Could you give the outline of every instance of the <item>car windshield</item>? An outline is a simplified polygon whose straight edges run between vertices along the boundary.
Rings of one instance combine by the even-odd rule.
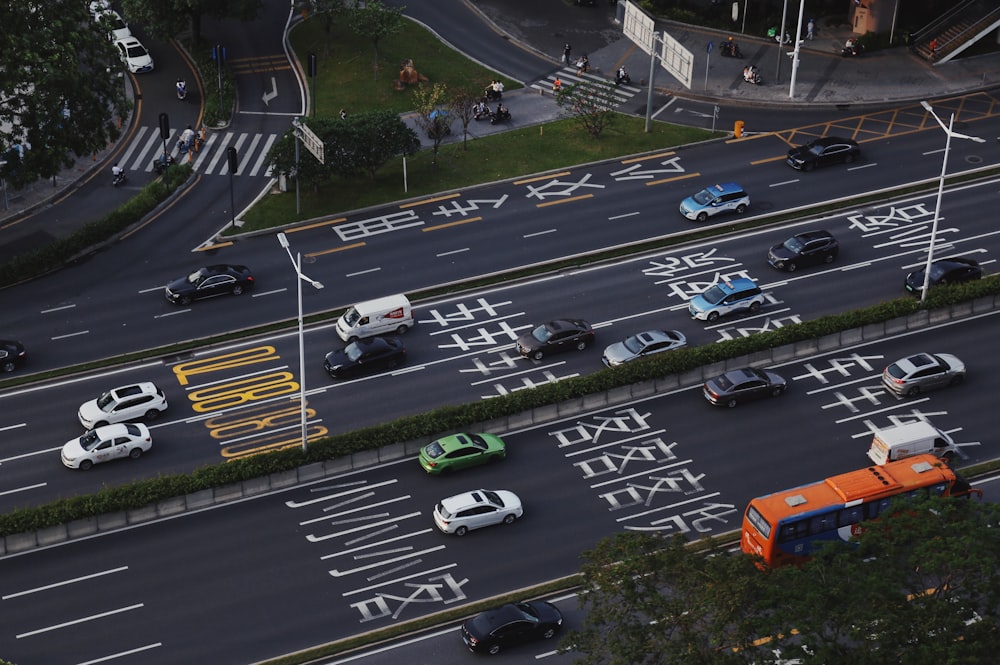
[[[643,347],[639,340],[639,337],[634,335],[625,339],[623,345],[630,353],[636,354],[640,352]]]
[[[523,615],[525,619],[533,623],[537,623],[541,620],[538,615],[530,605],[526,603],[519,603],[517,606]]]
[[[496,492],[488,490],[483,490],[482,492],[483,494],[489,502],[497,506],[502,507],[505,505],[500,497]]]
[[[825,149],[825,146],[819,143],[814,143],[809,145],[809,152],[815,155],[819,156],[823,154]]]
[[[932,263],[930,274],[932,279],[936,280],[945,275],[948,270],[951,266],[944,264]],[[921,274],[924,272],[920,270]]]
[[[134,45],[126,46],[126,50],[128,57],[133,58],[141,58],[147,55],[146,50],[141,45],[135,44]]]
[[[704,189],[696,193],[693,197],[694,201],[702,205],[706,205],[712,202],[716,197],[715,193],[708,189]]]
[[[463,436],[459,436],[460,440],[467,444],[470,443],[475,447],[482,450],[488,450],[488,445],[484,439],[480,435],[476,434],[471,436],[471,441]]]
[[[97,400],[97,405],[101,410],[105,411],[109,410],[109,406],[113,406],[114,397],[111,391],[107,391],[100,396]]]
[[[703,299],[710,304],[714,305],[719,303],[726,297],[726,293],[717,285],[711,287],[702,294]]]
[[[345,352],[349,360],[353,361],[357,361],[363,356],[363,352],[361,348],[357,342],[353,342],[345,348]]]
[[[896,379],[901,380],[907,375],[898,364],[894,363],[885,368],[888,375]]]
[[[730,390],[734,385],[727,375],[722,375],[717,378],[716,382],[721,390],[726,391]]]
[[[797,254],[801,253],[804,245],[798,238],[792,237],[785,241],[783,244],[784,247],[791,252]]]
[[[358,311],[355,307],[351,307],[343,316],[345,323],[352,327],[357,323],[360,318],[360,315]]]
[[[436,441],[425,447],[424,451],[426,455],[432,459],[435,459],[440,456],[444,453],[444,451],[440,444]]]
[[[95,431],[91,430],[80,437],[79,441],[82,448],[87,451],[91,450],[101,441]]]
[[[543,324],[535,328],[532,332],[532,337],[538,341],[544,343],[552,336],[552,332],[547,326]]]
[[[197,284],[202,277],[205,273],[205,269],[203,268],[193,272],[188,275],[187,281],[192,284]]]

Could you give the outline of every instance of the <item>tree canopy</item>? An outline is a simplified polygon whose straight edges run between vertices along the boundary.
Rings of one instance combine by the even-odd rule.
[[[668,539],[641,533],[623,533],[605,540],[584,556],[585,592],[580,596],[587,613],[583,627],[565,635],[562,644],[581,665],[766,664],[797,662],[806,665],[841,663],[939,665],[993,662],[1000,643],[997,614],[1000,609],[1000,506],[956,499],[927,498],[897,503],[895,511],[865,525],[854,546],[838,543],[827,548],[803,565],[761,571],[749,556],[718,552],[711,556],[691,550],[681,536]]]
[[[74,158],[99,151],[119,137],[118,122],[127,112],[123,80],[123,66],[102,25],[89,16],[86,3],[79,0],[47,0],[43,2],[10,2],[0,5],[0,21],[4,26],[4,36],[0,44],[0,158],[8,162],[0,171],[15,187],[58,174],[61,169],[72,165]]]
[[[121,0],[123,12],[130,22],[140,23],[151,36],[164,40],[174,37],[185,30],[189,30],[194,44],[199,44],[201,37],[201,20],[205,17],[220,19],[234,19],[244,21],[253,20],[263,5],[263,0]]]

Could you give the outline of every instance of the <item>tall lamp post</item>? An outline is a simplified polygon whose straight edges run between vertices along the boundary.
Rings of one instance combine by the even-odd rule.
[[[946,141],[938,190],[930,240],[924,272],[924,279],[921,292],[921,303],[925,302],[929,287],[929,283],[938,227],[949,152],[952,137],[962,139],[972,140],[978,143],[984,143],[985,139],[978,137],[953,132],[954,113],[951,114],[948,126],[944,124],[927,101],[921,101],[921,106],[932,115],[941,128],[946,134]]]
[[[297,258],[293,258],[288,240],[284,233],[278,233],[277,237],[281,247],[285,249],[291,261],[296,273],[298,309],[298,332],[299,342],[300,372],[299,376],[300,384],[301,422],[301,443],[303,452],[307,451],[307,428],[306,405],[305,369],[304,342],[304,330],[302,296],[302,282],[305,281],[311,284],[315,289],[323,289],[323,284],[309,278],[301,272],[301,253],[297,253]]]

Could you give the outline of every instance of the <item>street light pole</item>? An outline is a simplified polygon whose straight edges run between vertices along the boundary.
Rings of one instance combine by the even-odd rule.
[[[921,292],[921,303],[925,302],[928,290],[935,245],[938,228],[945,181],[948,157],[950,149],[950,142],[952,137],[971,140],[982,144],[986,140],[978,137],[953,132],[954,113],[951,114],[948,126],[944,124],[927,101],[921,101],[921,106],[932,115],[942,129],[946,134],[946,142],[939,181],[935,210],[932,223],[931,236],[924,271],[924,279]]]
[[[301,272],[301,253],[297,253],[297,259],[293,258],[288,240],[284,233],[278,233],[277,237],[282,248],[286,249],[296,273],[298,309],[298,327],[300,370],[299,378],[300,382],[300,396],[301,444],[303,453],[307,451],[307,427],[305,373],[304,337],[304,323],[302,299],[302,281],[309,282],[315,289],[323,289],[322,283],[311,279]]]

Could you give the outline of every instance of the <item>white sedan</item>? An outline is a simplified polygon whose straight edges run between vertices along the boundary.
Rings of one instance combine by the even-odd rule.
[[[436,526],[445,533],[463,536],[470,530],[497,524],[512,524],[524,514],[521,502],[514,493],[504,490],[491,490],[479,489],[443,499],[435,507],[433,514]]]
[[[126,457],[137,459],[145,452],[150,451],[152,444],[148,428],[142,424],[124,423],[105,426],[87,432],[83,435],[68,442],[62,448],[61,457],[63,464],[69,468],[85,470],[89,469],[95,464]]]
[[[82,404],[78,412],[79,422],[88,429],[116,423],[139,420],[153,420],[168,408],[167,400],[163,392],[150,382],[141,383],[118,387],[105,392],[97,398]]]
[[[131,73],[141,73],[153,71],[154,67],[153,60],[148,52],[138,39],[133,36],[124,39],[120,39],[115,42],[117,49],[122,60],[126,65]]]
[[[118,12],[114,10],[107,10],[100,13],[96,18],[99,23],[103,23],[107,28],[109,32],[109,38],[113,41],[122,40],[132,36],[130,29],[127,24]]]

